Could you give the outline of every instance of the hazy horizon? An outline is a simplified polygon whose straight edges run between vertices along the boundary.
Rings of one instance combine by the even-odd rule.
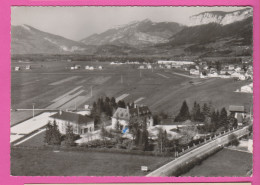
[[[223,11],[228,12],[246,8],[246,6],[228,6],[222,7],[218,6],[208,7],[150,7],[90,7],[87,6],[79,7],[37,7],[13,6],[11,9],[11,25],[19,25],[26,24],[45,32],[62,36],[69,39],[78,41],[93,34],[103,32],[115,26],[127,24],[134,21],[140,21],[145,19],[149,19],[154,22],[176,22],[185,25],[187,25],[189,21],[189,17],[193,15],[208,11]]]

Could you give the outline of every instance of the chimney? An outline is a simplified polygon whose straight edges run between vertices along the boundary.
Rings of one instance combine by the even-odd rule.
[[[59,110],[59,115],[62,115],[62,110]]]

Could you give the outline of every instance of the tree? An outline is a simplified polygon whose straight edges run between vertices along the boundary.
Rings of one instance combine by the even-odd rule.
[[[53,123],[49,122],[48,123],[46,126],[46,130],[44,140],[44,142],[50,145],[60,145],[61,143],[61,135],[58,129],[58,127],[56,122],[54,119]]]
[[[139,117],[135,116],[131,116],[129,122],[129,131],[132,135],[133,139],[133,141],[135,144],[138,139],[139,129],[139,124],[140,120]]]
[[[126,105],[124,101],[123,100],[119,100],[121,101],[118,101],[118,107],[125,108],[126,108]]]
[[[229,143],[233,146],[238,146],[239,145],[239,141],[236,135],[234,134],[230,134],[228,137]]]
[[[46,130],[44,139],[44,143],[50,144],[51,143],[52,133],[52,126],[50,121],[49,120],[46,126]]]
[[[53,123],[52,139],[52,144],[55,145],[60,145],[61,143],[61,135],[58,129],[58,127],[55,119]]]
[[[197,103],[195,100],[191,113],[191,117],[192,121],[195,121],[196,119],[197,107]]]
[[[186,99],[183,103],[179,113],[176,117],[175,120],[177,122],[182,122],[187,120],[190,119],[190,115],[189,108],[186,102]]]
[[[205,116],[204,116],[203,112],[201,112],[200,104],[197,104],[197,106],[195,116],[195,121],[202,122],[205,120]]]
[[[208,103],[204,103],[203,106],[202,110],[204,117],[209,117],[210,115],[210,107],[206,104]]]
[[[68,146],[74,146],[75,144],[75,142],[74,142],[76,138],[76,136],[73,132],[73,128],[72,125],[68,124],[66,129],[65,140],[65,144]]]
[[[220,127],[224,127],[227,128],[228,126],[228,119],[227,112],[225,108],[226,107],[222,108],[220,113],[219,122]]]
[[[158,131],[157,140],[157,144],[158,152],[161,153],[165,152],[166,150],[167,144],[168,146],[168,141],[167,132],[165,131],[161,128],[159,128]]]
[[[145,119],[142,123],[141,129],[140,130],[141,134],[139,140],[139,145],[141,145],[142,149],[142,150],[146,151],[144,150],[147,150],[149,143],[148,138],[149,134],[147,129],[146,118],[143,119]]]
[[[220,71],[222,67],[220,62],[218,60],[216,63],[216,67],[217,71]]]

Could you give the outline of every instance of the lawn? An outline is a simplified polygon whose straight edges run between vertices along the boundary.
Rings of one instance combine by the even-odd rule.
[[[201,163],[201,165],[196,166],[188,172],[187,173],[182,175],[183,176],[195,176],[216,177],[220,177],[227,176],[229,177],[236,176],[240,177],[247,176],[247,174],[252,168],[252,154],[250,153],[238,151],[237,151],[226,149],[221,150],[221,151],[210,157]]]
[[[154,170],[157,168],[170,161],[172,159],[165,157],[160,157],[140,155],[136,155],[113,153],[92,152],[88,151],[59,151],[30,149],[14,148],[11,151],[11,175],[16,176],[143,176],[147,174],[141,171],[140,169],[142,165],[148,166],[150,170]]]
[[[143,99],[137,103],[147,105],[154,112],[158,112],[163,111],[172,115],[176,115],[185,99],[191,108],[194,101],[203,103],[211,101],[216,108],[228,107],[230,104],[239,105],[244,105],[248,106],[253,94],[236,93],[234,91],[243,85],[249,82],[235,82],[231,79],[192,79],[172,74],[170,70],[155,69],[152,73],[152,70],[141,70],[135,69],[130,65],[123,65],[115,66],[105,63],[105,68],[101,71],[87,71],[83,69],[76,71],[71,71],[64,68],[71,64],[59,62],[51,63],[40,63],[49,67],[37,68],[28,71],[12,72],[11,91],[11,106],[13,109],[22,108],[32,108],[33,103],[35,103],[35,108],[45,108],[54,103],[51,101],[57,98],[77,87],[82,86],[83,93],[79,95],[89,97],[91,86],[93,91],[93,96],[84,100],[81,104],[77,104],[77,108],[82,108],[84,104],[91,104],[101,96],[118,97],[124,94],[130,94],[124,100],[127,102],[133,102],[142,97]],[[23,120],[32,114],[30,110],[23,113],[12,112],[11,119],[13,124]],[[48,85],[65,79],[72,79],[56,85]],[[159,73],[170,78],[165,78],[156,74]],[[81,66],[88,65],[88,63],[80,62]],[[196,84],[191,84],[190,81],[196,81]],[[60,109],[62,105],[53,108]],[[101,62],[95,65],[103,65]],[[78,78],[71,78],[76,75]],[[75,104],[74,100],[70,101]]]

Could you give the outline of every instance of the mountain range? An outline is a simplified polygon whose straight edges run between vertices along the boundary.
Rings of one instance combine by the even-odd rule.
[[[233,55],[237,48],[241,46],[247,48],[252,48],[252,31],[253,29],[252,8],[246,8],[241,10],[230,12],[213,11],[211,12],[204,12],[190,17],[190,24],[187,26],[174,22],[154,22],[148,19],[132,22],[128,24],[119,26],[106,30],[99,34],[94,34],[82,39],[79,41],[75,41],[56,35],[39,30],[28,25],[11,26],[11,54],[78,54],[107,55],[152,55],[156,54],[177,55],[183,54],[210,55],[214,49],[216,55],[221,50],[220,54]]]

